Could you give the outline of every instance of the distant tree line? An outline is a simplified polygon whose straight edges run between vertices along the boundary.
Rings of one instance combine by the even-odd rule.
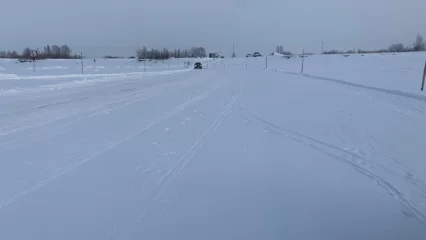
[[[55,45],[49,46],[51,45],[46,45],[42,50],[38,49],[34,49],[26,48],[20,53],[14,50],[12,51],[0,51],[0,58],[26,59],[31,59],[32,57],[32,52],[35,51],[37,55],[36,59],[67,59],[78,58],[81,56],[73,55],[72,52],[71,48],[67,45]]]
[[[343,51],[333,50],[325,51],[324,54],[340,54],[369,53],[376,53],[397,52],[408,52],[425,51],[426,49],[426,44],[424,41],[423,36],[419,34],[416,38],[417,39],[413,42],[412,46],[405,46],[401,43],[391,44],[387,49],[371,50],[371,51],[359,49],[357,51],[355,50]]]
[[[293,55],[291,52],[287,51],[285,51],[282,45],[278,45],[276,48],[276,52],[280,54],[287,55]]]
[[[166,48],[160,49],[155,49],[153,48],[149,50],[144,46],[144,47],[137,50],[136,54],[138,59],[153,59],[160,60],[172,58],[190,58],[188,57],[194,58],[207,57],[206,50],[202,47],[193,47],[189,49],[176,49],[171,51]]]

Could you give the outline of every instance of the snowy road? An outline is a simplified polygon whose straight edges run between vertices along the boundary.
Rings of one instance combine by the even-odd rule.
[[[422,100],[314,78],[264,70],[216,67],[200,71],[187,71],[109,81],[50,90],[37,86],[30,90],[0,95],[0,239],[284,239],[426,239],[426,163],[423,150],[426,137],[426,102]]]

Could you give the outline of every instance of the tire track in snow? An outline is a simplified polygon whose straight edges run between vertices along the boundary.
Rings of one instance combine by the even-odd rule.
[[[0,129],[0,131],[4,131],[0,133],[0,135],[8,135],[12,133],[25,131],[25,130],[41,126],[60,120],[80,114],[85,114],[83,113],[94,111],[100,108],[104,105],[108,105],[118,103],[120,103],[130,99],[131,98],[128,99],[121,100],[123,99],[121,99],[113,101],[107,102],[109,103],[98,104],[98,106],[83,110],[82,112],[77,112],[63,115],[54,119],[51,119],[46,121],[42,121],[35,124],[24,126],[19,127],[9,130],[8,131],[7,129],[14,125],[10,125]],[[39,111],[40,110],[44,107],[39,107]],[[86,100],[90,98],[85,98]],[[75,102],[73,101],[68,101],[71,102]],[[4,130],[7,130],[6,133]],[[27,119],[29,118],[24,118]]]
[[[62,124],[54,128],[43,131],[34,132],[8,141],[0,142],[0,148],[1,148],[12,143],[15,143],[37,135],[42,133],[44,134],[53,132],[56,133],[61,130],[67,127],[72,126],[80,122],[94,117],[98,115],[118,109],[120,109],[132,104],[160,95],[163,92],[160,91],[156,92],[152,92],[147,95],[142,97],[140,96],[123,100],[112,102],[112,104],[119,104],[112,107],[102,108],[102,104],[85,111],[67,115],[57,118],[31,125],[22,127],[5,133],[0,133],[0,135],[7,135],[11,133],[24,131],[30,129],[43,126],[47,124],[65,119],[70,117],[88,112],[95,110],[95,112],[89,115],[79,117],[71,121]],[[19,145],[15,145],[14,148],[21,146]]]
[[[18,142],[42,133],[49,133],[53,132],[57,133],[61,130],[65,128],[76,124],[84,120],[89,119],[98,115],[122,108],[135,103],[152,98],[161,94],[168,88],[175,86],[173,84],[177,83],[177,80],[173,80],[159,85],[152,84],[147,90],[146,88],[135,91],[126,91],[131,96],[124,99],[120,99],[112,101],[106,103],[98,104],[98,106],[83,110],[84,111],[64,115],[56,118],[30,125],[19,127],[14,129],[7,132],[0,132],[0,136],[6,136],[11,133],[20,132],[30,129],[43,126],[50,123],[66,119],[66,118],[92,112],[97,111],[87,116],[83,116],[66,123],[60,125],[53,129],[49,129],[45,131],[41,131],[32,133],[22,136],[16,138],[8,141],[0,142],[0,148],[11,143]],[[153,86],[158,87],[158,89],[147,91]],[[115,106],[105,108],[104,105],[111,105],[115,103]],[[145,94],[147,96],[135,95],[139,93]],[[110,94],[101,96],[111,96]],[[14,146],[15,148],[20,146]]]
[[[351,160],[348,156],[354,159],[358,159],[369,163],[371,167],[379,169],[397,175],[396,172],[381,165],[376,164],[373,162],[346,150],[308,136],[280,127],[249,112],[242,108],[239,109],[248,116],[246,120],[255,125],[257,125],[267,132],[276,134],[289,139],[299,144],[309,147],[309,148],[325,155],[341,162],[349,165],[362,174],[375,181],[377,185],[383,188],[396,200],[406,207],[412,216],[416,218],[420,223],[426,227],[426,214],[421,210],[398,189],[387,180],[367,168],[364,167],[355,161]],[[412,183],[419,191],[419,195],[426,199],[422,194],[425,190],[417,184],[413,184],[413,181],[404,176],[399,176]],[[335,153],[341,153],[341,155]]]
[[[153,89],[157,91],[159,90],[163,90],[168,87],[169,84],[173,84],[178,80],[173,80],[158,84],[156,83],[151,83],[143,86],[141,89],[137,89],[137,87],[121,89],[120,91],[116,91],[111,93],[103,93],[95,96],[87,97],[80,97],[73,99],[47,104],[42,105],[35,108],[30,109],[4,115],[0,116],[0,118],[9,116],[13,116],[25,113],[32,113],[41,111],[49,107],[56,106],[63,104],[70,103],[74,103],[79,101],[86,100],[100,99],[104,97],[118,96],[124,94],[128,95],[133,96],[139,93],[150,93],[149,91],[156,87],[161,89]],[[126,87],[135,83],[133,82],[122,85],[117,84],[101,87],[103,88],[97,88],[96,91],[103,90],[101,89],[106,89],[118,86],[122,87]],[[1,132],[0,135],[5,135],[17,131],[22,128],[24,129],[40,125],[30,125],[27,127],[19,127],[8,131],[10,132]],[[71,114],[65,115],[57,119],[44,122],[49,123],[53,121],[58,120],[75,115],[80,113]],[[0,129],[0,131],[5,131],[13,125],[9,125]],[[113,101],[107,104],[118,103],[122,101],[121,99]],[[87,111],[95,110],[97,108],[92,108]],[[61,95],[55,94],[59,96]]]
[[[301,76],[308,78],[331,82],[348,86],[365,89],[388,94],[393,95],[409,98],[421,101],[426,102],[426,96],[403,91],[399,90],[395,90],[389,89],[370,86],[351,82],[343,80],[325,77],[317,76],[316,75],[304,74],[297,73],[278,70],[273,70],[275,71],[283,73],[292,75]]]
[[[55,106],[87,100],[98,99],[105,97],[118,96],[122,94],[135,94],[141,92],[147,91],[155,87],[165,87],[169,84],[173,84],[175,82],[180,80],[173,79],[165,82],[157,83],[156,82],[150,83],[146,83],[139,89],[136,87],[129,87],[134,84],[138,82],[129,82],[125,84],[120,83],[118,84],[112,84],[94,89],[99,92],[101,90],[117,87],[125,88],[118,91],[104,93],[93,96],[78,97],[73,99],[65,100],[47,104],[45,104],[32,108],[11,113],[0,115],[0,118],[5,118],[10,116],[14,116],[23,114],[36,112],[46,108],[54,107]],[[49,97],[61,96],[61,92],[50,96]],[[31,99],[31,98],[27,99],[21,100],[18,102],[24,102]],[[13,102],[11,103],[5,103],[8,105],[15,103]]]
[[[142,125],[138,130],[131,134],[115,141],[113,141],[94,151],[88,155],[79,159],[79,160],[68,165],[63,168],[57,170],[53,175],[46,179],[37,183],[29,189],[23,190],[8,198],[0,201],[0,209],[1,209],[11,204],[18,199],[43,187],[52,181],[76,169],[87,162],[92,160],[100,156],[106,152],[112,149],[137,136],[149,129],[159,124],[178,113],[182,111],[187,107],[192,105],[208,97],[211,91],[213,91],[217,88],[215,88],[204,93],[186,101],[186,102],[176,107],[162,117],[147,124]]]
[[[142,214],[136,219],[134,225],[136,225],[144,220],[149,211],[153,205],[157,203],[160,198],[162,197],[176,177],[179,175],[194,158],[197,154],[213,135],[222,124],[225,119],[228,115],[234,108],[238,104],[242,97],[243,93],[243,88],[241,88],[239,92],[234,95],[232,99],[226,107],[218,116],[213,123],[203,135],[197,140],[193,144],[185,154],[178,161],[172,168],[161,174],[159,178],[159,183],[155,186],[153,191],[142,206],[142,210],[136,211]],[[152,177],[147,180],[150,181],[156,179]],[[126,239],[129,237],[127,235],[122,239]],[[129,239],[133,239],[134,235]]]

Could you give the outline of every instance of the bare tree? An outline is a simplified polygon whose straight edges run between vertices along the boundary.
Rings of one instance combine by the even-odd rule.
[[[146,47],[141,48],[137,49],[136,54],[139,60],[140,59],[151,59],[162,60],[167,59],[171,57],[179,58],[196,57],[205,57],[207,56],[206,51],[203,47],[193,47],[189,49],[175,49],[174,51],[170,51],[166,48],[160,49],[161,50],[155,49],[153,48],[149,50],[148,51]]]
[[[56,58],[54,59],[60,58],[61,52],[61,50],[59,46],[57,45],[52,45],[51,50],[52,50],[52,54],[51,58]]]
[[[422,35],[418,34],[416,38],[416,40],[413,45],[413,50],[416,51],[424,51],[425,49],[425,45],[424,40]]]
[[[51,57],[52,53],[50,45],[48,45],[44,47],[44,49],[43,56],[44,54],[46,58],[47,58]]]
[[[189,57],[189,53],[188,49],[184,49],[182,53],[182,57],[184,58],[188,58]]]
[[[398,44],[393,44],[388,47],[388,51],[391,52],[403,52],[405,49],[404,45],[401,43],[396,43]]]
[[[25,48],[22,53],[22,58],[29,59],[31,58],[31,52],[32,52],[30,48]]]
[[[62,58],[66,58],[66,59],[71,57],[71,49],[67,46],[69,45],[62,45],[60,48],[60,57]]]
[[[161,56],[161,59],[169,59],[170,55],[170,53],[168,49],[167,48],[163,48]]]

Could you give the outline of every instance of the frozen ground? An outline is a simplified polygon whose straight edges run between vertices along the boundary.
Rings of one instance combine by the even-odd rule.
[[[301,60],[270,57],[265,71],[265,59],[227,59],[209,63],[209,69],[195,71],[178,67],[169,70],[166,64],[149,73],[138,71],[122,71],[125,61],[113,60],[103,75],[66,78],[75,71],[34,75],[10,70],[11,63],[0,62],[0,128],[0,239],[259,239],[426,239],[426,161],[423,153],[426,136],[426,96],[419,91],[421,72],[426,55],[376,55],[356,56],[309,56],[305,62],[305,75],[299,75]],[[45,65],[64,66],[75,63],[50,60]],[[398,72],[395,68],[409,68],[413,68]]]

